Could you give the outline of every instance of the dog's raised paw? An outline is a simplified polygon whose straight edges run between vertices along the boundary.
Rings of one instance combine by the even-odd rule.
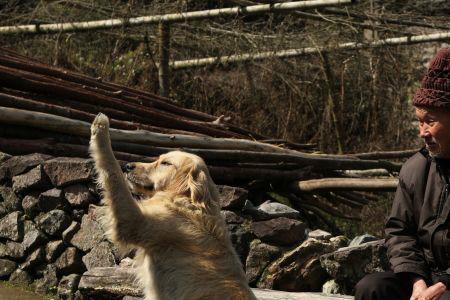
[[[100,132],[103,131],[107,131],[109,128],[109,121],[108,117],[104,114],[103,113],[99,113],[96,117],[92,123],[91,128],[91,135],[96,135]]]

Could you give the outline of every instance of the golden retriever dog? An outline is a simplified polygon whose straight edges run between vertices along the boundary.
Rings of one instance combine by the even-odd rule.
[[[161,156],[155,163],[132,163],[127,165],[128,173],[124,175],[112,151],[109,133],[109,121],[106,115],[99,114],[91,125],[90,153],[94,160],[99,182],[103,191],[105,200],[110,212],[112,240],[120,246],[137,249],[136,262],[137,277],[142,286],[146,300],[237,300],[256,299],[248,285],[242,267],[229,239],[229,234],[218,205],[218,194],[204,161],[198,156],[178,151],[170,152]],[[139,194],[142,199],[137,202],[131,194]]]

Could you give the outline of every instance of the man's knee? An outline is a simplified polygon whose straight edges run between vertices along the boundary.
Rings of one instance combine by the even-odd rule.
[[[389,274],[384,274],[387,272],[381,272],[377,273],[369,274],[364,277],[356,284],[355,289],[355,295],[358,294],[372,294],[373,292],[377,292],[385,283],[387,277],[391,277],[387,275]]]
[[[409,299],[410,293],[410,289],[404,279],[399,275],[395,274],[391,271],[383,272],[375,273],[367,275],[362,279],[358,283],[355,287],[355,300],[387,300],[394,299],[396,300]]]

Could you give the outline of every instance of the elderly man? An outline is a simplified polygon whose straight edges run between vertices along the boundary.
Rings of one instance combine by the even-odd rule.
[[[450,196],[450,48],[442,48],[432,60],[420,87],[414,96],[413,103],[419,123],[420,137],[424,140],[426,147],[407,161],[402,168],[399,177],[399,183],[391,212],[386,225],[386,243],[392,271],[378,273],[367,275],[356,285],[355,300],[387,300],[391,299],[402,300],[438,300],[450,299]]]

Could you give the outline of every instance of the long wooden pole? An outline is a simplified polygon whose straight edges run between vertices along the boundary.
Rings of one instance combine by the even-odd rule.
[[[158,67],[159,87],[160,91],[160,95],[164,97],[169,97],[170,87],[170,79],[169,74],[170,70],[169,66],[170,52],[170,25],[167,23],[159,23],[159,53],[160,57],[159,60],[160,62]]]
[[[241,7],[224,8],[190,12],[138,17],[125,19],[113,19],[93,21],[50,24],[39,24],[8,26],[0,27],[0,34],[35,33],[33,34],[46,33],[56,33],[95,30],[121,27],[126,26],[137,26],[147,24],[170,23],[184,22],[196,20],[211,19],[218,17],[235,17],[239,15],[248,15],[298,10],[353,4],[356,0],[313,0],[309,1],[301,1],[280,3],[256,5]]]
[[[334,47],[308,47],[296,49],[250,53],[246,53],[217,57],[210,57],[177,61],[173,61],[170,65],[172,70],[201,67],[219,64],[226,65],[234,63],[244,62],[257,60],[261,60],[269,58],[289,58],[302,56],[306,55],[336,51],[351,50],[367,48],[373,48],[398,45],[407,45],[430,42],[450,40],[450,31],[431,34],[407,36],[383,39],[371,42],[354,42],[342,43]]]
[[[398,183],[398,179],[394,178],[382,179],[377,179],[373,178],[369,179],[341,178],[325,178],[323,179],[316,179],[304,181],[300,181],[291,185],[293,189],[299,192],[333,191],[395,191]]]

